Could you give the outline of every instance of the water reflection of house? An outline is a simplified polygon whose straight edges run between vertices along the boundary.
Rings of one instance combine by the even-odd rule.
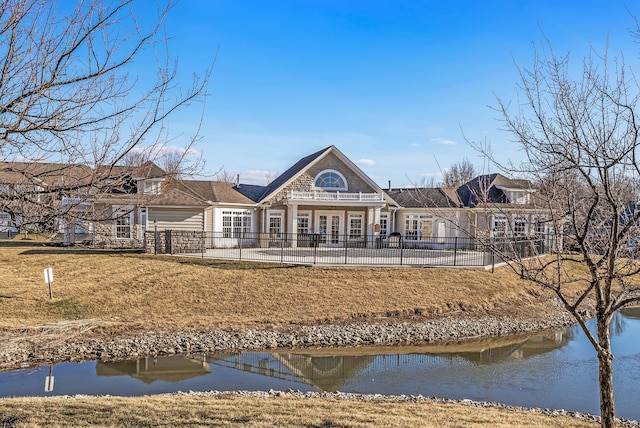
[[[188,379],[211,373],[211,369],[207,361],[205,356],[195,357],[170,356],[159,358],[147,357],[136,360],[113,362],[98,362],[96,365],[96,374],[99,376],[121,376],[126,375],[140,380],[145,383],[150,384],[159,380],[169,382],[179,382]]]
[[[566,345],[572,338],[572,334],[570,329],[564,330],[552,331],[518,342],[510,343],[500,346],[493,346],[470,351],[457,351],[454,345],[451,349],[452,352],[440,352],[432,354],[451,359],[455,359],[462,358],[476,364],[486,365],[512,360],[521,360],[530,358],[534,356],[544,354],[560,348]]]
[[[376,359],[377,355],[351,356],[317,356],[302,354],[274,354],[272,355],[285,365],[300,378],[310,385],[323,391],[336,391],[349,381]]]
[[[149,384],[157,380],[176,382],[211,373],[211,365],[293,382],[301,382],[323,391],[335,391],[343,387],[364,370],[379,370],[406,365],[429,365],[443,359],[450,360],[464,360],[480,365],[494,364],[506,361],[525,359],[561,348],[572,339],[572,329],[567,329],[521,338],[496,338],[456,344],[432,345],[400,349],[392,348],[377,349],[353,348],[351,354],[335,355],[328,355],[326,350],[321,354],[303,353],[218,353],[194,357],[185,357],[177,356],[158,358],[143,358],[138,360],[109,363],[97,363],[96,372],[98,376],[118,376],[127,375]],[[640,308],[636,310],[640,317]]]

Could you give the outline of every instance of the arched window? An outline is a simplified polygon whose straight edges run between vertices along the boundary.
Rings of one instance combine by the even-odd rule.
[[[346,180],[343,175],[338,172],[334,170],[324,170],[317,175],[314,181],[314,187],[326,190],[346,190],[348,189]]]

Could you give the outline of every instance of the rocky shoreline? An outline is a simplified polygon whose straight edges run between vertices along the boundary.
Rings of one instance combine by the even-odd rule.
[[[122,337],[103,337],[90,333],[91,329],[80,323],[72,332],[66,323],[64,332],[56,334],[54,325],[49,325],[41,331],[35,330],[17,337],[5,337],[0,352],[0,368],[5,370],[47,363],[92,360],[121,360],[152,356],[275,349],[280,348],[339,348],[365,346],[405,346],[429,343],[442,343],[490,337],[498,337],[542,331],[574,324],[573,318],[562,310],[552,314],[539,316],[534,319],[491,316],[471,316],[448,315],[441,318],[412,322],[383,321],[343,324],[285,326],[260,329],[230,329],[162,332],[154,331]],[[98,320],[94,325],[100,325]]]
[[[539,332],[574,324],[573,316],[559,309],[548,314],[538,314],[532,318],[520,318],[497,316],[465,316],[450,314],[444,317],[416,322],[399,322],[385,321],[344,324],[285,326],[260,329],[230,329],[164,332],[152,331],[125,337],[107,338],[91,334],[86,322],[77,324],[70,334],[68,322],[63,331],[56,335],[56,325],[49,325],[18,335],[5,335],[0,353],[0,371],[58,362],[93,360],[111,361],[163,355],[208,353],[224,351],[245,351],[284,348],[342,348],[364,346],[405,346],[425,344],[438,344],[493,337],[500,337]],[[473,407],[491,407],[520,412],[533,412],[549,416],[566,416],[599,424],[599,416],[562,410],[519,407],[490,402],[481,402],[418,396],[388,396],[377,394],[357,394],[337,392],[305,392],[289,390],[261,392],[233,391],[180,392],[171,395],[270,397],[325,398],[360,401],[456,403]],[[620,427],[640,427],[639,421],[619,420]],[[100,320],[88,320],[93,327],[101,325]]]

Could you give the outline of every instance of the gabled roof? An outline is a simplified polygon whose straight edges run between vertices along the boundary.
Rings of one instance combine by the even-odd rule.
[[[135,166],[124,165],[102,166],[97,167],[96,170],[97,175],[102,175],[106,178],[116,178],[128,176],[134,179],[144,179],[163,178],[167,176],[168,173],[151,161],[147,161],[141,165]]]
[[[457,190],[458,196],[464,206],[471,207],[475,207],[482,203],[488,203],[509,204],[509,201],[503,189],[519,190],[533,190],[530,181],[521,179],[510,179],[498,173],[482,175],[475,178],[460,186]]]
[[[398,188],[394,189],[385,190],[385,193],[389,196],[401,206],[407,208],[456,208],[462,206],[455,189],[447,188]]]
[[[134,168],[131,174],[133,178],[141,179],[148,178],[161,178],[166,176],[167,172],[151,161],[147,161],[141,165]]]
[[[349,159],[333,145],[325,148],[307,156],[301,159],[295,164],[266,186],[263,193],[256,202],[267,200],[272,196],[280,191],[299,176],[307,169],[330,153],[334,153],[343,163],[354,171],[362,180],[366,182],[374,189],[378,191],[382,191],[378,185],[372,180]]]
[[[266,199],[271,195],[276,192],[298,176],[310,165],[329,151],[329,150],[335,146],[329,146],[329,147],[322,149],[301,159],[265,187],[263,192],[256,200],[256,202]]]

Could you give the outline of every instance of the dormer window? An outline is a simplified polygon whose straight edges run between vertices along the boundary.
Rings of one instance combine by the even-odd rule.
[[[343,190],[348,190],[347,182],[343,175],[337,171],[333,170],[324,170],[317,175],[314,181],[314,187],[319,188],[325,190],[332,190],[336,191]]]
[[[533,189],[509,188],[500,186],[495,186],[499,189],[503,191],[507,199],[507,202],[513,204],[522,204],[524,205],[532,203],[531,197],[531,193],[536,191]]]
[[[510,203],[517,204],[529,204],[530,202],[530,196],[529,192],[525,191],[510,191],[506,193]]]
[[[142,183],[141,189],[143,194],[151,195],[155,195],[160,194],[161,181],[159,180],[144,180]]]

